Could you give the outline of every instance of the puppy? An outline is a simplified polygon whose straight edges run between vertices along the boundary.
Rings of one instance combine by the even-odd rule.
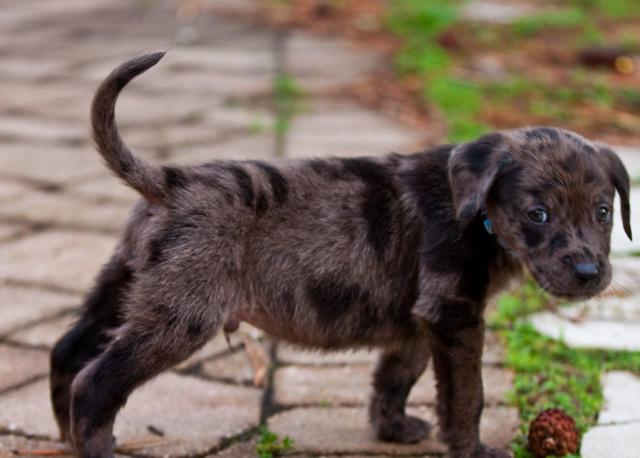
[[[273,162],[214,162],[192,167],[155,166],[136,159],[120,138],[113,116],[117,96],[130,80],[159,62],[163,53],[138,57],[117,68],[99,87],[92,107],[92,127],[97,149],[114,172],[142,196],[112,257],[101,272],[76,325],[56,343],[51,356],[51,397],[61,436],[71,441],[79,457],[113,457],[112,429],[116,414],[134,388],[189,357],[224,327],[230,332],[243,320],[289,342],[318,349],[381,348],[370,408],[370,422],[381,441],[414,443],[428,436],[430,425],[404,413],[409,392],[432,358],[437,381],[439,425],[452,457],[501,457],[509,455],[481,444],[478,427],[483,406],[481,359],[484,327],[483,312],[487,299],[525,266],[548,293],[567,298],[587,298],[602,291],[611,282],[609,251],[614,189],[620,196],[624,228],[631,239],[628,173],[612,150],[570,132],[545,126],[490,134],[471,142],[403,156]]]

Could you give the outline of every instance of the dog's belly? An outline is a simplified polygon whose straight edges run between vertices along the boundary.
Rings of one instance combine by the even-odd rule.
[[[231,315],[225,323],[224,328],[225,332],[230,333],[237,331],[241,322],[245,322],[262,330],[274,338],[305,347],[328,350],[341,350],[349,348],[368,347],[388,347],[418,337],[419,332],[417,326],[410,322],[406,322],[401,326],[391,324],[387,322],[381,325],[371,326],[364,333],[358,334],[352,333],[348,321],[342,326],[334,326],[330,327],[316,326],[308,321],[301,323],[285,319],[281,316],[275,316],[263,310],[245,308],[238,310]]]

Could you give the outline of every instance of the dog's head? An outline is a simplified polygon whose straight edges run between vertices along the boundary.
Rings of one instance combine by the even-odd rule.
[[[509,250],[525,264],[539,284],[551,294],[562,297],[589,297],[602,291],[611,282],[611,267],[608,259],[613,215],[613,202],[615,190],[619,193],[625,232],[631,238],[628,173],[617,155],[605,146],[591,142],[574,133],[546,126],[489,134],[473,142],[460,145],[454,149],[449,160],[449,175],[457,218],[466,224],[484,212],[493,232]]]

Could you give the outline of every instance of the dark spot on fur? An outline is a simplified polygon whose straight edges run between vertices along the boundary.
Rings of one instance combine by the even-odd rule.
[[[415,166],[410,170],[401,173],[400,178],[406,188],[410,189],[417,204],[423,220],[427,222],[422,230],[420,260],[426,270],[444,274],[455,274],[460,277],[456,293],[460,296],[471,301],[482,301],[485,295],[489,276],[489,270],[497,255],[500,248],[496,238],[485,231],[480,213],[464,225],[456,217],[452,202],[451,190],[447,174],[448,162],[453,144],[435,150],[422,153]]]
[[[567,239],[565,235],[561,233],[555,233],[551,238],[549,244],[550,249],[553,251],[562,249],[567,247],[568,243]]]
[[[458,177],[461,174],[466,171],[466,167],[462,164],[460,163],[456,163],[452,168],[451,170],[454,177]]]
[[[537,128],[525,131],[524,134],[525,138],[530,141],[539,140],[548,140],[554,143],[559,143],[560,139],[559,133],[555,129],[546,127]]]
[[[134,166],[134,161],[131,159],[124,159],[119,162],[118,163],[118,168],[121,172],[122,174],[127,175],[131,174],[133,172]]]
[[[206,214],[200,210],[192,210],[181,215],[177,215],[169,221],[163,229],[159,231],[157,235],[150,240],[148,248],[149,252],[147,265],[150,266],[163,262],[167,259],[166,252],[183,241],[191,238],[195,229],[199,227],[206,218]]]
[[[307,285],[307,294],[311,304],[315,309],[320,321],[326,324],[331,323],[343,316],[353,307],[368,300],[369,294],[356,284],[345,284],[332,279],[318,279],[310,281]]]
[[[378,255],[382,258],[391,239],[393,231],[394,206],[397,192],[390,173],[384,166],[369,159],[360,158],[342,160],[345,169],[352,175],[363,181],[366,187],[364,193],[362,205],[362,211],[367,224],[367,238]]]
[[[164,166],[162,168],[164,176],[165,186],[171,190],[177,188],[183,188],[187,185],[189,180],[183,170],[176,167],[170,166]]]
[[[526,223],[522,224],[520,228],[525,240],[525,242],[528,248],[533,248],[539,245],[544,239],[544,231],[538,227],[534,227],[532,224]]]
[[[576,153],[572,153],[564,161],[560,163],[560,168],[567,173],[576,173],[579,165],[580,159]]]
[[[468,301],[452,301],[440,297],[438,311],[439,315],[436,320],[431,325],[431,329],[443,343],[450,345],[458,343],[455,337],[456,332],[469,327],[478,326],[482,320],[481,314],[482,312],[476,303]]]
[[[61,374],[75,374],[90,360],[99,354],[102,350],[104,345],[109,339],[105,331],[119,326],[122,322],[121,312],[123,295],[127,292],[133,278],[133,271],[122,262],[110,261],[103,269],[98,278],[97,285],[88,295],[84,304],[84,313],[74,326],[57,342],[51,353],[52,375]],[[65,398],[69,395],[65,389]]]
[[[280,293],[280,303],[287,312],[292,313],[294,312],[296,303],[295,298],[293,291],[287,289]]]
[[[203,324],[201,320],[196,318],[192,318],[189,322],[187,328],[187,332],[189,336],[194,337],[199,336],[202,332],[203,328]]]
[[[157,303],[153,308],[153,312],[156,318],[156,321],[164,323],[166,327],[172,328],[176,326],[178,322],[178,314],[176,310],[168,305],[163,303]]]
[[[485,172],[489,165],[493,151],[501,144],[502,138],[500,134],[489,134],[476,141],[469,144],[462,153],[462,157],[469,170],[478,176]]]
[[[515,165],[511,166],[507,166],[504,171],[496,182],[490,196],[491,199],[495,199],[500,204],[505,204],[514,200],[515,196],[519,195],[523,168],[519,165]]]
[[[256,203],[256,213],[259,217],[260,216],[264,215],[268,209],[268,202],[266,197],[264,193],[263,192],[259,192],[257,196]]]
[[[343,179],[345,175],[344,169],[337,164],[327,161],[329,160],[314,159],[309,161],[309,165],[312,171],[321,176],[330,180],[336,180]]]
[[[596,174],[595,173],[591,171],[587,171],[584,177],[584,182],[587,183],[592,183],[596,182],[598,178]]]
[[[579,228],[577,231],[577,235],[579,239],[583,239],[584,237],[584,235],[582,229]]]
[[[269,164],[261,162],[256,162],[256,164],[267,176],[272,190],[273,198],[277,205],[282,205],[287,201],[289,192],[288,186],[288,182],[285,176],[280,173],[277,168]]]
[[[583,252],[587,259],[593,259],[594,257],[593,252],[587,247],[583,247]]]
[[[240,197],[244,204],[248,207],[252,207],[254,199],[254,193],[252,181],[250,175],[242,168],[236,165],[230,165],[225,168],[234,176],[240,193]]]

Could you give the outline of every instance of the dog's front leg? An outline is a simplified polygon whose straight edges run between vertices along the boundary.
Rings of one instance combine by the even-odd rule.
[[[421,342],[401,349],[387,350],[381,354],[374,376],[373,386],[374,390],[371,401],[369,413],[372,425],[379,439],[390,442],[405,443],[415,443],[427,437],[431,428],[428,423],[420,419],[406,415],[405,410],[406,402],[412,387],[426,368],[429,357],[428,343]]]
[[[451,458],[497,458],[510,457],[506,452],[488,447],[481,443],[479,437],[479,425],[484,401],[481,368],[481,363],[484,329],[483,319],[457,320],[447,323],[441,323],[431,326],[434,339],[433,352],[433,361],[437,384],[438,416],[443,439],[448,444]]]

